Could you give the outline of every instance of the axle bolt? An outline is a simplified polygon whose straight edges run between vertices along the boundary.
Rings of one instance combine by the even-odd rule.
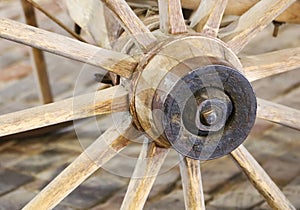
[[[216,111],[214,109],[210,109],[205,111],[200,114],[200,120],[203,124],[208,125],[208,126],[213,125],[218,121],[218,117]]]

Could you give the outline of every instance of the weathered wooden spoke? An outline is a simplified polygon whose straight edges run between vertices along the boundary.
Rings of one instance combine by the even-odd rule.
[[[156,41],[156,39],[153,34],[152,35],[150,31],[136,15],[131,9],[125,0],[103,0],[103,1],[107,6],[117,17],[120,21],[121,24],[125,29],[129,35],[132,35],[142,49],[143,50],[145,51],[150,49],[150,47],[154,45]]]
[[[117,52],[97,47],[60,35],[40,29],[7,19],[0,18],[0,37],[30,46],[55,54],[75,60],[96,66],[108,71],[112,72],[124,77],[130,77],[137,64],[135,60],[131,57],[127,55]]]
[[[187,32],[187,28],[186,27],[185,22],[182,11],[181,4],[180,0],[159,0],[159,8],[160,24],[160,28],[163,32],[173,34],[178,34]]]
[[[107,162],[116,155],[126,146],[130,143],[129,138],[136,138],[138,135],[135,128],[131,126],[131,122],[127,118],[127,121],[125,121],[117,128],[113,127],[109,129],[103,134],[92,144],[76,159],[59,175],[47,186],[30,202],[23,208],[24,210],[41,209],[52,209],[62,200],[100,167]]]
[[[258,55],[248,56],[241,57],[241,61],[247,78],[250,81],[254,81],[260,79],[277,74],[300,68],[300,47],[296,47],[298,48],[293,48],[280,50],[263,54]]]
[[[217,36],[222,18],[227,4],[228,0],[213,0],[215,1],[207,0],[202,0],[198,8],[193,15],[191,19],[191,23],[190,26],[195,28],[196,32],[201,32],[208,35],[215,37],[217,37]]]
[[[184,194],[185,206],[186,210],[205,210],[205,205],[204,194],[202,185],[202,181],[200,167],[200,162],[199,160],[195,160],[187,157],[180,156],[180,169],[182,181],[183,190]]]
[[[33,67],[38,83],[40,99],[45,104],[53,102],[53,99],[51,89],[49,82],[47,71],[46,64],[43,52],[42,51],[38,49],[32,48],[31,52],[31,56],[33,61]],[[38,27],[34,8],[25,0],[21,0],[22,5],[25,18],[27,24],[36,27]]]
[[[256,3],[260,1],[261,0],[242,0],[244,1],[229,0],[225,11],[225,15],[241,16],[243,14],[248,10]],[[300,23],[300,13],[298,12],[300,7],[300,2],[296,1],[288,8],[281,14],[275,19],[276,21],[290,23]],[[198,7],[201,1],[202,0],[181,0],[183,8],[188,9],[194,10],[195,11]],[[132,1],[137,1],[135,0],[129,0]]]
[[[121,208],[123,210],[129,210],[133,209],[138,210],[142,210],[148,196],[155,180],[164,161],[169,151],[169,148],[161,148],[156,146],[154,142],[150,143],[144,143],[143,147],[141,151],[140,155],[130,182],[124,199]]]
[[[246,12],[236,21],[231,24],[221,31],[220,37],[225,41],[232,50],[236,53],[240,52],[245,46],[256,34],[262,30],[278,16],[282,12],[292,4],[296,0],[262,0],[257,3]]]
[[[296,210],[293,206],[287,199],[285,196],[264,170],[242,144],[235,150],[231,152],[231,155],[235,161],[241,168],[256,189],[263,195],[270,206],[275,209],[288,210]]]
[[[258,104],[257,113],[257,117],[263,119],[288,127],[299,130],[300,132],[300,111],[283,105],[278,104],[258,98],[257,100]]]
[[[0,136],[3,136],[39,128],[64,122],[80,119],[102,114],[128,110],[128,96],[126,91],[122,88],[116,86],[111,88],[102,90],[95,93],[87,94],[68,99],[61,101],[48,104],[12,113],[7,114],[0,116]]]

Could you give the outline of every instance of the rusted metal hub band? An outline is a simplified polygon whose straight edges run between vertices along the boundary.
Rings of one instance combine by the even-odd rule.
[[[163,117],[155,118],[157,124],[161,123],[162,129],[166,138],[178,152],[186,156],[196,159],[204,160],[211,159],[226,155],[239,146],[245,140],[254,124],[256,113],[256,98],[250,84],[244,76],[236,70],[230,67],[223,65],[209,65],[207,66],[198,68],[184,75],[173,87],[169,92],[157,92],[156,99],[153,106],[156,109],[161,109],[163,112]]]

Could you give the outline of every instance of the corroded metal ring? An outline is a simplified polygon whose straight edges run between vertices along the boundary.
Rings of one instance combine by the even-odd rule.
[[[154,117],[156,123],[160,123],[165,137],[178,152],[194,159],[204,160],[217,158],[225,155],[229,153],[239,146],[245,140],[254,124],[256,116],[256,98],[251,85],[245,77],[236,70],[229,66],[224,65],[212,64],[189,71],[178,80],[168,92],[157,92],[154,102],[153,107],[163,111],[163,116]],[[201,114],[207,114],[207,119],[201,119]]]

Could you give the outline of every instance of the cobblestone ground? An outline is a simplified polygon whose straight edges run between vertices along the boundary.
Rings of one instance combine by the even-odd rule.
[[[97,138],[112,122],[111,117],[105,116],[94,121],[90,119],[76,122],[76,136],[75,129],[71,126],[58,132],[36,137],[1,139],[0,148],[0,209],[7,210],[19,209],[35,195],[76,157],[80,154],[83,148]],[[297,208],[300,209],[300,136],[298,131],[258,120],[245,145]],[[119,209],[131,174],[142,144],[135,143],[125,150],[87,180],[64,200],[54,209],[110,209]],[[260,196],[229,157],[226,157],[202,163],[202,167],[205,197],[207,209],[269,209],[262,196]],[[30,63],[29,48],[4,40],[0,40],[0,113],[3,114],[39,105],[38,93]],[[58,100],[72,96],[76,86],[76,93],[89,92],[97,87],[93,75],[97,70],[76,62],[46,53],[47,66],[55,100]],[[156,181],[144,209],[184,209],[184,202],[176,152],[171,152],[168,157],[163,167],[163,171]],[[288,73],[255,82],[254,87],[259,97],[300,109],[300,68]],[[272,26],[263,32],[245,49],[244,53],[253,54],[300,45],[300,26],[284,24],[280,30],[279,38],[271,38]],[[5,17],[20,21],[23,21],[19,0],[0,0],[0,17]],[[52,1],[48,3],[44,1],[38,1],[67,25],[72,28],[72,22],[62,8],[60,1]],[[67,34],[41,14],[37,13],[40,27],[49,30],[65,35]],[[88,72],[78,77],[82,68],[91,68]]]

